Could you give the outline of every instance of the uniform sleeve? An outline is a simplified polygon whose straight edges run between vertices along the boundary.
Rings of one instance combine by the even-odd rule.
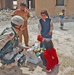
[[[50,24],[50,32],[54,31],[53,30],[53,23],[51,19]]]
[[[27,16],[29,19],[30,15],[29,10]]]
[[[11,16],[15,16],[17,13],[16,9],[15,12],[14,10],[11,14]]]
[[[27,20],[30,16],[30,13],[26,8],[27,18]]]

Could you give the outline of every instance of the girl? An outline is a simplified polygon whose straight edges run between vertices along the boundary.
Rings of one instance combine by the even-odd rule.
[[[58,59],[57,55],[56,50],[53,46],[53,44],[51,40],[49,41],[44,40],[44,45],[46,49],[45,49],[43,53],[40,54],[40,56],[43,62],[43,65],[46,66],[46,70],[47,72],[51,72],[51,71],[58,63]]]
[[[40,14],[41,14],[41,18],[40,18],[38,26],[40,33],[40,35],[44,38],[46,38],[51,39],[52,37],[53,24],[53,23],[49,17],[48,12],[46,10],[42,10]],[[43,47],[43,43],[41,41],[40,46],[41,47]]]

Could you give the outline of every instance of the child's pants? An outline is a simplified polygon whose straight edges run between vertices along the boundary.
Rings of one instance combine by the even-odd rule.
[[[60,24],[62,29],[63,29],[64,23],[64,19],[60,19]]]
[[[25,45],[28,45],[29,36],[28,35],[28,31],[27,26],[25,29],[21,31],[22,30],[18,31],[18,33],[20,42],[22,43],[22,34],[24,38],[24,40]]]
[[[46,66],[46,59],[44,57],[44,53],[43,51],[40,55],[41,58],[43,62],[43,65]]]

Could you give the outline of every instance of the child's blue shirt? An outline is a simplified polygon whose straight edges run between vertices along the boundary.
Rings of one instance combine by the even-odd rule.
[[[50,18],[46,18],[45,22],[42,18],[39,20],[39,21],[41,25],[42,30],[41,31],[41,35],[45,38],[52,38],[52,35],[49,35],[50,27],[50,23],[51,19]]]

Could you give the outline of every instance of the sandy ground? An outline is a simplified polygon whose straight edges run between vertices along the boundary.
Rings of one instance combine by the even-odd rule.
[[[3,67],[0,67],[0,75],[74,75],[74,22],[65,22],[64,30],[60,30],[59,25],[59,23],[54,23],[53,40],[52,38],[55,48],[56,48],[59,59],[59,63],[60,65],[55,67],[55,69],[53,69],[53,70],[50,74],[46,73],[46,72],[42,64],[42,61],[40,61],[40,63],[36,65],[30,63],[29,62],[27,66],[23,65],[20,67],[14,67],[10,69],[7,69]],[[29,37],[30,37],[29,41],[29,45],[31,45],[35,43],[35,42],[39,42],[36,40],[36,38],[38,34],[38,28],[37,26],[38,20],[36,21],[34,23],[34,21],[30,23],[30,21],[28,27],[29,33]],[[0,33],[5,27],[10,26],[9,21],[4,21],[6,22],[1,22],[0,25]],[[1,66],[1,62],[0,64]]]

